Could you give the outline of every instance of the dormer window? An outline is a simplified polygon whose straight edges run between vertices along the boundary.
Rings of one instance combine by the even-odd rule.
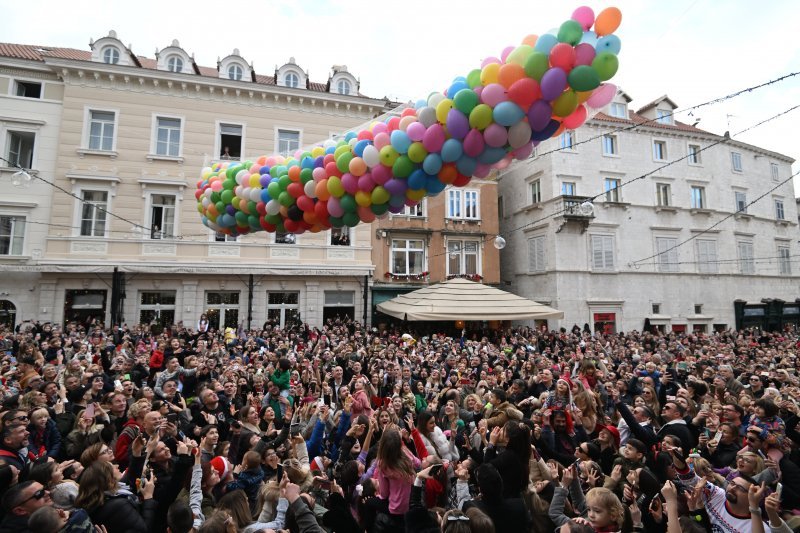
[[[228,69],[228,77],[230,80],[239,81],[243,78],[243,70],[241,66],[237,64],[231,64]]]
[[[609,114],[614,117],[619,118],[628,119],[627,112],[627,106],[623,103],[615,102],[610,105]]]
[[[656,121],[660,124],[672,124],[672,119],[673,111],[668,109],[656,109]]]
[[[116,64],[119,62],[120,54],[118,49],[112,46],[107,46],[103,51],[103,61],[107,64]]]
[[[183,61],[178,55],[173,55],[168,58],[167,63],[167,69],[172,72],[176,72],[177,73],[182,72],[183,68]]]
[[[337,93],[344,95],[349,95],[351,91],[351,85],[349,81],[343,79],[338,81],[337,86]]]
[[[297,74],[293,72],[288,72],[284,78],[284,84],[286,87],[297,88],[299,85],[299,78]]]

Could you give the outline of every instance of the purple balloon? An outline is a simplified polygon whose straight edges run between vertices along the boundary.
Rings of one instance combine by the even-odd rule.
[[[542,94],[542,99],[550,101],[555,100],[563,91],[567,84],[567,74],[562,68],[554,67],[545,72],[541,79],[540,86]]]
[[[405,181],[393,178],[385,183],[383,186],[392,196],[403,195],[407,189],[407,185]]]
[[[470,128],[468,119],[462,112],[455,108],[453,108],[448,113],[446,121],[447,130],[451,137],[460,140],[466,136]]]
[[[548,124],[552,114],[552,108],[545,100],[538,100],[533,103],[529,109],[527,116],[528,116],[529,124],[533,131],[542,131]]]
[[[226,212],[230,215],[235,215],[236,211],[236,209],[231,205],[227,205],[226,208]]]
[[[269,184],[271,180],[271,176],[269,174],[265,174],[260,176],[259,182],[262,188],[266,188]]]

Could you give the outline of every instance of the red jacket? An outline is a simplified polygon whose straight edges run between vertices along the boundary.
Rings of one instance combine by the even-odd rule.
[[[149,364],[150,370],[159,370],[163,367],[164,359],[164,353],[158,350],[154,350],[151,354]]]
[[[129,450],[132,442],[139,434],[143,429],[135,420],[131,419],[124,424],[123,429],[118,438],[115,449],[115,459],[121,470],[123,470],[128,466],[129,460]]]

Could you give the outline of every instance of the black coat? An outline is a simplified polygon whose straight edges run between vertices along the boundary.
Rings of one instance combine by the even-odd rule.
[[[478,508],[490,517],[494,523],[496,533],[515,533],[519,531],[529,531],[530,527],[531,519],[530,515],[524,502],[519,496],[514,498],[505,498],[501,501],[495,504],[489,504],[488,502],[480,500],[473,500],[466,502],[463,506],[464,512],[471,507]]]
[[[107,496],[103,505],[94,509],[89,512],[90,517],[95,525],[104,525],[109,533],[139,533],[145,531],[154,531],[155,512],[158,504],[155,499],[145,500],[141,506],[130,497],[126,495]]]

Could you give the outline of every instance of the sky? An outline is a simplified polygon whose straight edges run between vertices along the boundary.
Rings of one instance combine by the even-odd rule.
[[[433,0],[375,1],[282,0],[203,2],[137,0],[133,2],[70,0],[0,0],[4,20],[0,41],[88,50],[90,39],[100,39],[111,29],[138,54],[152,57],[174,39],[203,66],[213,66],[237,47],[246,60],[253,62],[256,72],[269,74],[293,57],[313,81],[326,82],[332,65],[343,64],[360,80],[363,95],[410,102],[446,88],[454,78],[480,66],[482,58],[499,55],[506,46],[519,44],[527,34],[541,34],[561,25],[579,5],[588,5],[597,13],[608,6],[620,7],[624,18],[616,33],[622,41],[619,71],[612,81],[633,98],[633,110],[667,93],[681,110],[800,70],[800,40],[796,38],[796,22],[800,7],[794,0],[725,0],[629,0],[589,2],[491,0],[447,2]],[[800,75],[676,118],[715,133],[737,132],[800,103]],[[735,138],[800,160],[794,121],[800,119],[800,109]],[[794,186],[800,196],[800,179]]]

